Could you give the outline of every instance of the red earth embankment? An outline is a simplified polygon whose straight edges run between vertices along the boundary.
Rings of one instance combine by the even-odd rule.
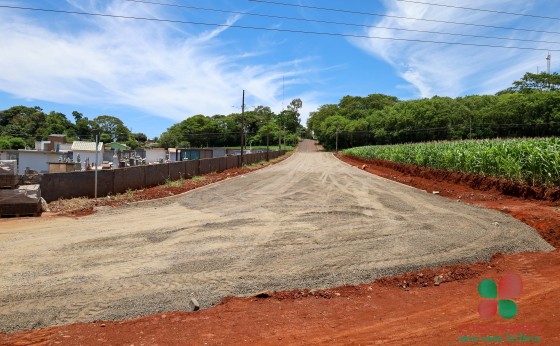
[[[505,342],[508,337],[520,339],[520,333],[529,338],[542,345],[558,345],[560,341],[560,318],[552,302],[560,300],[558,269],[560,265],[560,250],[547,253],[529,253],[510,255],[497,255],[488,263],[425,270],[396,277],[378,279],[375,283],[317,291],[301,290],[263,294],[264,298],[227,298],[220,304],[210,309],[194,312],[180,312],[159,314],[126,321],[113,322],[81,323],[32,331],[24,331],[9,335],[0,334],[0,345],[97,345],[101,344],[120,345],[286,345],[363,345],[382,344],[405,345],[415,344],[472,345],[477,343],[460,341],[464,336],[472,340],[490,335]],[[481,319],[477,311],[481,298],[476,290],[482,278],[491,278],[497,281],[506,273],[515,273],[521,276],[523,284],[522,295],[514,299],[519,309],[514,319],[507,320],[497,316],[490,320]],[[433,285],[435,275],[442,278],[439,286]],[[426,282],[428,286],[418,285],[413,282]],[[507,335],[503,328],[511,328]]]

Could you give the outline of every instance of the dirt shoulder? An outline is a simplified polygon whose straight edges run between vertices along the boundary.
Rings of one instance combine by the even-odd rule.
[[[92,199],[85,197],[54,201],[48,204],[49,212],[44,213],[43,216],[73,216],[78,217],[94,214],[98,209],[121,207],[132,203],[144,201],[154,200],[176,196],[195,189],[261,169],[282,161],[290,157],[294,151],[286,153],[284,156],[266,162],[264,161],[256,164],[244,166],[243,168],[233,168],[220,172],[216,172],[188,179],[184,179],[173,181],[157,186],[140,190],[131,190],[125,193],[96,199]]]

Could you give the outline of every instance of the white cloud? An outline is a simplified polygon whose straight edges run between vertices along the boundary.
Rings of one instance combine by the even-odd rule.
[[[479,47],[460,45],[448,45],[373,39],[351,39],[352,44],[369,53],[389,63],[404,80],[414,87],[414,92],[410,97],[455,96],[477,93],[494,93],[508,86],[526,72],[536,72],[537,65],[544,67],[545,51],[537,51]],[[472,26],[464,26],[445,23],[387,17],[374,24],[378,27],[367,30],[367,35],[373,36],[419,40],[525,47],[547,48],[545,44],[510,40],[497,40],[426,33],[389,30],[385,27],[474,35],[556,41],[555,35]],[[471,11],[386,0],[387,14],[393,16],[420,18],[451,22],[474,23],[494,26],[526,28],[541,30],[554,30],[555,21],[535,20],[513,16],[499,15],[494,13]],[[552,5],[544,5],[537,7],[522,1],[497,0],[490,3],[486,1],[478,0],[468,2],[469,7],[490,9],[520,13],[544,11]],[[465,6],[465,1],[453,1],[445,4]]]
[[[232,106],[241,104],[241,90],[246,89],[251,104],[277,105],[282,98],[282,77],[291,82],[310,70],[301,66],[310,60],[303,59],[272,64],[254,62],[261,52],[239,51],[233,44],[219,38],[229,27],[212,28],[201,32],[199,28],[180,26],[166,23],[97,17],[66,16],[54,17],[66,19],[73,24],[80,23],[79,27],[55,23],[46,23],[35,17],[24,17],[13,11],[1,11],[0,16],[0,32],[9,34],[0,35],[0,45],[3,49],[0,59],[0,90],[19,98],[39,100],[72,105],[109,105],[129,107],[151,114],[176,120],[195,114],[228,114],[233,111]],[[156,8],[114,0],[104,7],[97,1],[81,2],[73,0],[67,2],[82,11],[124,14],[131,16],[168,18],[175,14]],[[225,25],[233,25],[240,17],[225,18]]]

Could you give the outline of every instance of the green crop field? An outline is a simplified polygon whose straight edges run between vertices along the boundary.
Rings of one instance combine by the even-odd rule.
[[[527,183],[531,185],[542,185],[551,186],[560,184],[560,138],[553,138],[499,140],[481,140],[408,144],[358,147],[344,150],[343,154],[360,157],[385,160],[434,168],[508,179]]]

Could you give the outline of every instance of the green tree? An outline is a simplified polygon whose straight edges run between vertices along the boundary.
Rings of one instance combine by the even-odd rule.
[[[17,124],[9,124],[5,126],[4,126],[2,135],[8,137],[27,137],[27,134],[28,135],[23,127]]]
[[[141,145],[138,141],[132,138],[133,139],[127,140],[125,144],[130,148],[134,150],[135,149],[139,148]]]
[[[77,111],[73,111],[72,114],[73,118],[74,116],[75,122],[76,123],[77,123],[84,118],[83,114]]]
[[[288,133],[294,134],[298,133],[301,126],[300,119],[300,115],[299,111],[302,107],[302,103],[301,99],[297,98],[292,100],[288,106],[287,105],[287,110],[281,112],[281,117],[285,128]]]
[[[138,142],[140,143],[144,143],[147,142],[148,139],[146,134],[142,133],[134,133],[133,135],[132,133],[132,138]]]
[[[4,138],[0,138],[0,149],[10,149],[11,147],[10,141],[8,139]]]
[[[78,139],[83,140],[88,140],[92,138],[92,131],[93,125],[91,121],[86,117],[84,117],[76,121],[75,128],[75,134]]]
[[[102,135],[107,135],[103,138],[110,138],[110,142],[114,141],[123,142],[128,141],[130,137],[131,132],[124,124],[119,118],[112,116],[106,115],[102,115],[93,119],[93,127],[97,128],[101,131]]]
[[[9,139],[10,148],[13,149],[23,149],[26,147],[26,143],[24,139],[15,137],[17,138],[13,138]]]
[[[519,80],[513,82],[513,86],[509,88],[498,93],[498,95],[512,93],[531,93],[537,91],[556,91],[560,90],[560,75],[556,72],[549,74],[545,72],[538,74],[534,74],[528,72]]]
[[[46,140],[50,134],[68,134],[68,130],[74,128],[74,126],[66,117],[63,113],[52,111],[46,117],[44,125],[42,132],[42,139]]]
[[[46,115],[40,107],[34,107],[16,106],[0,112],[0,127],[11,125],[17,126],[22,129],[18,134],[18,136],[28,139],[34,139],[41,140],[43,135],[42,131],[46,119]],[[8,132],[13,132],[13,130],[8,130]]]

